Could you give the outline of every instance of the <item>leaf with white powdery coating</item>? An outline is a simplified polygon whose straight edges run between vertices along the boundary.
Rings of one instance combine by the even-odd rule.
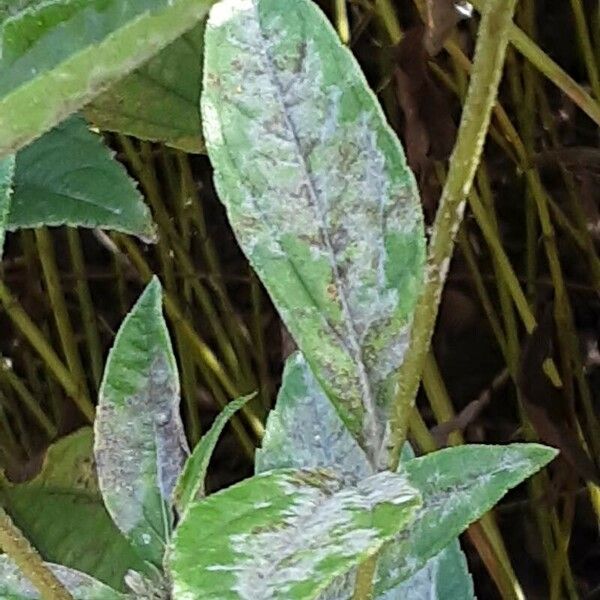
[[[162,296],[160,283],[154,277],[122,324],[108,358],[101,389],[95,425],[95,454],[101,491],[107,508],[116,524],[132,542],[142,557],[157,565],[161,564],[165,545],[169,539],[173,528],[172,493],[177,479],[189,454],[179,413],[180,398],[178,373],[168,332],[162,313]]]
[[[256,450],[255,461],[255,469],[257,473],[279,468],[329,468],[337,472],[348,482],[356,482],[374,473],[365,454],[343,423],[300,352],[296,352],[287,359],[275,407],[269,414],[261,448]]]
[[[199,106],[202,77],[204,22],[202,22],[192,30],[184,34],[138,69],[129,74],[93,100],[84,110],[86,116],[100,129],[128,134],[145,140],[158,141],[191,153],[204,152],[204,144],[201,128]]]
[[[15,162],[14,156],[9,156],[0,160],[0,260],[2,256],[4,244],[6,227],[13,188],[13,182]]]
[[[60,0],[38,3],[11,16],[0,25],[2,44],[0,56],[0,157],[15,152],[88,102],[112,83],[138,67],[199,22],[212,4],[212,0]]]
[[[191,506],[177,528],[167,559],[172,580],[174,597],[198,600],[309,600],[319,598],[363,560],[377,552],[383,544],[408,525],[421,499],[402,474],[379,473],[352,486],[347,486],[331,472],[313,471],[278,470],[253,477]]]
[[[188,459],[177,481],[173,494],[174,502],[179,514],[183,514],[192,502],[205,496],[205,481],[210,459],[222,432],[225,426],[234,414],[246,404],[251,399],[257,395],[253,394],[230,402],[216,418],[208,432],[201,438]]]
[[[410,526],[400,533],[392,543],[381,554],[376,575],[375,590],[378,596],[393,588],[411,576],[431,558],[436,555],[469,525],[493,507],[508,490],[517,485],[539,470],[556,456],[557,450],[536,444],[512,444],[505,446],[471,445],[445,449],[401,464],[399,472],[406,474],[410,482],[422,495],[423,505],[417,512]]]
[[[202,117],[207,149],[215,170],[215,182],[238,240],[268,290],[286,324],[341,417],[373,462],[385,463],[380,453],[388,407],[395,388],[394,374],[408,347],[409,326],[424,274],[425,241],[422,214],[416,186],[399,143],[351,53],[342,44],[320,10],[310,0],[223,0],[212,9],[206,31]]]
[[[437,555],[427,561],[424,567],[393,589],[376,596],[374,600],[398,600],[402,599],[419,600],[475,600],[473,583],[464,554],[461,549],[458,539],[456,539]]]
[[[89,130],[85,121],[80,117],[72,117],[17,154],[14,178],[14,188],[7,225],[9,230],[45,225],[52,226],[64,225],[111,229],[132,234],[149,241],[155,237],[154,228],[149,210],[135,184],[122,165],[113,158],[113,154],[103,143],[101,137]]]
[[[126,600],[127,596],[112,589],[91,577],[85,574],[63,566],[49,564],[50,568],[61,582],[71,594],[74,600]],[[24,577],[19,569],[5,556],[0,556],[0,598],[7,600],[40,600],[41,596],[34,586]]]

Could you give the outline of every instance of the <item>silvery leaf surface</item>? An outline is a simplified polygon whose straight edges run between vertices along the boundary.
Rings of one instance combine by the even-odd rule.
[[[394,374],[407,350],[409,327],[424,273],[425,237],[418,191],[399,143],[351,53],[342,44],[318,7],[310,0],[224,0],[212,8],[206,30],[204,81],[202,100],[203,127],[209,156],[215,168],[215,184],[241,246],[265,285],[286,324],[346,426],[375,463],[385,462],[379,454],[384,437],[387,409],[395,387]]]

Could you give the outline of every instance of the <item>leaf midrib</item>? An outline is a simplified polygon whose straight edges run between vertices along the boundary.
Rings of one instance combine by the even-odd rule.
[[[363,393],[361,399],[367,417],[362,430],[366,432],[365,441],[369,451],[370,460],[374,460],[374,455],[382,438],[380,428],[376,414],[376,399],[368,375],[364,361],[358,334],[354,326],[344,285],[336,261],[335,254],[329,234],[324,210],[302,147],[299,135],[290,115],[284,98],[282,85],[277,76],[276,70],[263,29],[257,3],[253,3],[265,56],[269,70],[268,74],[270,78],[282,108],[282,112],[285,124],[289,131],[296,146],[300,165],[304,174],[315,214],[320,223],[321,235],[329,257],[329,261],[331,266],[346,329],[347,338],[341,340],[357,366],[360,385]]]

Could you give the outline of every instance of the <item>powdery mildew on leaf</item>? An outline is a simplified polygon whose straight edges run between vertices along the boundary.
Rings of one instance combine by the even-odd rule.
[[[469,573],[465,555],[461,550],[459,542],[455,540],[437,555],[429,560],[423,567],[409,578],[401,583],[397,587],[377,596],[374,600],[399,600],[403,599],[418,600],[475,600],[472,578]]]
[[[374,473],[364,452],[343,423],[300,352],[296,352],[288,358],[284,371],[275,409],[270,412],[261,449],[257,450],[255,458],[255,469],[257,473],[279,468],[332,468],[348,483],[353,483]]]
[[[14,156],[9,156],[0,160],[0,259],[2,256],[5,237],[5,232],[13,188],[13,181],[15,161]]]
[[[84,573],[58,565],[48,565],[62,583],[68,590],[75,600],[126,600],[126,596],[121,594]],[[20,570],[5,556],[0,556],[0,598],[7,598],[13,600],[41,600],[39,593],[22,574]]]
[[[132,310],[123,322],[109,356],[100,392],[100,397],[95,425],[95,454],[101,491],[106,505],[117,526],[127,535],[143,557],[157,564],[161,564],[165,544],[169,539],[173,523],[171,499],[176,480],[189,453],[179,413],[180,396],[178,374],[168,333],[161,311],[162,296],[159,281],[155,278],[148,286]]]
[[[149,210],[136,186],[123,167],[103,143],[101,137],[89,130],[85,121],[79,117],[72,117],[17,154],[14,178],[14,190],[8,220],[7,228],[11,230],[29,227],[67,225],[111,229],[133,234],[148,240],[154,237],[154,228]]]
[[[506,446],[470,445],[446,449],[401,464],[400,469],[408,476],[409,482],[421,492],[423,503],[410,526],[401,532],[396,538],[382,553],[378,566],[375,590],[380,595],[396,586],[411,576],[470,524],[494,506],[506,492],[526,479],[553,459],[557,454],[555,450],[538,444],[513,444]]]
[[[350,52],[344,48],[318,8],[309,0],[225,0],[214,7],[207,26],[202,114],[208,152],[215,168],[215,182],[241,246],[267,288],[288,327],[347,426],[376,463],[383,438],[386,408],[394,388],[393,374],[407,350],[410,321],[423,276],[424,246],[423,222],[416,187],[399,144]]]
[[[317,598],[322,591],[333,599],[331,586],[353,570],[360,561],[380,549],[383,544],[406,526],[421,499],[402,474],[379,473],[347,488],[332,472],[278,470],[256,476],[191,506],[177,529],[168,557],[169,567],[174,583],[173,594],[180,600],[228,599],[251,600],[305,600]]]

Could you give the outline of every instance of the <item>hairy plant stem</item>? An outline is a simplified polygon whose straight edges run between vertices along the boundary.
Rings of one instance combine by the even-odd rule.
[[[12,521],[9,515],[0,506],[0,547],[10,558],[39,592],[42,600],[73,600],[73,597],[43,561],[41,557]]]
[[[449,169],[436,216],[429,248],[424,287],[418,302],[411,331],[411,349],[399,370],[398,387],[391,414],[392,426],[391,430],[392,442],[389,465],[395,471],[399,462],[401,449],[406,437],[407,429],[434,328],[441,295],[453,250],[455,238],[462,220],[467,195],[469,194],[481,155],[502,72],[512,18],[517,0],[494,0],[487,3],[482,16],[469,88],[465,102],[456,144],[451,157]]]

